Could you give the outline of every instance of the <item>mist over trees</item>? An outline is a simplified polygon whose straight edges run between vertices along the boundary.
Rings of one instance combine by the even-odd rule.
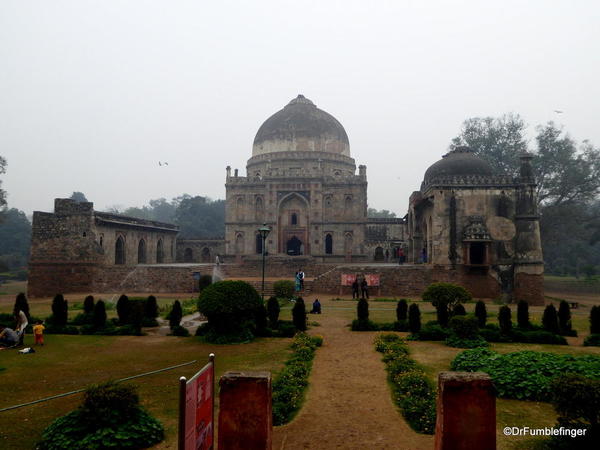
[[[29,250],[31,239],[31,225],[24,212],[12,207],[2,212],[3,220],[0,224],[0,272],[19,269],[27,265]]]
[[[78,191],[74,191],[69,198],[79,203],[86,202],[88,201],[86,197],[83,193]]]
[[[393,212],[385,209],[381,210],[378,210],[374,208],[368,208],[367,211],[367,217],[372,218],[397,218],[396,213]]]
[[[571,274],[575,275],[597,273],[600,269],[600,150],[587,140],[578,143],[561,127],[552,122],[537,126],[533,143],[526,140],[527,126],[519,114],[507,114],[497,118],[489,117],[468,119],[463,122],[460,133],[450,144],[451,149],[461,145],[467,145],[497,169],[508,174],[518,175],[519,155],[526,150],[533,155],[532,164],[538,184],[538,196],[542,245],[547,272],[558,274]]]

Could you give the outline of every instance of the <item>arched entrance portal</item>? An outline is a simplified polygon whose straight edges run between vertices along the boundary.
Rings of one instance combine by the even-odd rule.
[[[278,252],[284,254],[291,256],[304,255],[310,254],[310,250],[308,236],[308,230],[310,225],[309,210],[309,206],[307,198],[300,193],[294,192],[282,198],[278,206]]]
[[[292,238],[287,241],[286,248],[286,254],[294,256],[298,255],[302,255],[304,247],[302,241],[295,236],[292,237]]]

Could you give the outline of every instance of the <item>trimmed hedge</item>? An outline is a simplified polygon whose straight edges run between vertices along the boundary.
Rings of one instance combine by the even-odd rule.
[[[276,377],[272,386],[272,408],[273,424],[277,426],[285,424],[291,421],[302,405],[305,390],[308,385],[308,379],[311,370],[316,348],[322,345],[323,340],[322,336],[312,337],[304,333],[298,333],[295,337],[291,346],[293,350],[292,356],[287,360],[283,369]]]
[[[275,297],[289,299],[293,298],[295,294],[295,283],[290,280],[278,280],[273,283],[273,289]]]
[[[574,356],[570,355],[559,355],[551,353],[530,351],[524,351],[502,354],[481,348],[460,352],[451,363],[451,369],[458,371],[482,371],[487,373],[493,378],[499,397],[513,398],[525,400],[550,401],[552,397],[550,383],[553,378],[568,373],[578,374],[589,378],[600,379],[600,357],[593,355]]]
[[[584,346],[600,346],[600,334],[592,334],[588,336],[587,336],[584,341]]]
[[[434,434],[436,419],[436,392],[432,383],[415,361],[410,359],[408,347],[405,342],[400,336],[393,334],[381,334],[375,338],[374,343],[376,351],[383,353],[383,361],[387,364],[388,378],[391,385],[394,402],[399,406],[405,419],[415,431],[425,434]]]

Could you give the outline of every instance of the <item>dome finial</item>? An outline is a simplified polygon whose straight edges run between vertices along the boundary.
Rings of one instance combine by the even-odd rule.
[[[303,95],[302,94],[298,94],[298,96],[290,101],[287,106],[299,104],[303,104],[308,105],[315,107],[316,105],[310,100]]]

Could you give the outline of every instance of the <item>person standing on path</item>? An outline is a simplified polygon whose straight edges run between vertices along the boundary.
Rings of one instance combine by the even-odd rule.
[[[301,288],[301,284],[299,272],[296,272],[295,275],[295,290],[297,293],[300,292]]]
[[[361,287],[361,294],[363,299],[369,299],[368,286],[368,284],[366,278],[363,278],[360,285]]]
[[[301,290],[304,290],[304,284],[305,274],[302,269],[303,268],[300,268],[298,274],[298,275],[300,282],[300,286]]]
[[[358,276],[356,276],[354,281],[352,284],[352,298],[355,299],[355,298],[358,299],[359,297],[359,287]]]
[[[403,265],[405,256],[403,248],[400,248],[398,251],[399,265]]]

